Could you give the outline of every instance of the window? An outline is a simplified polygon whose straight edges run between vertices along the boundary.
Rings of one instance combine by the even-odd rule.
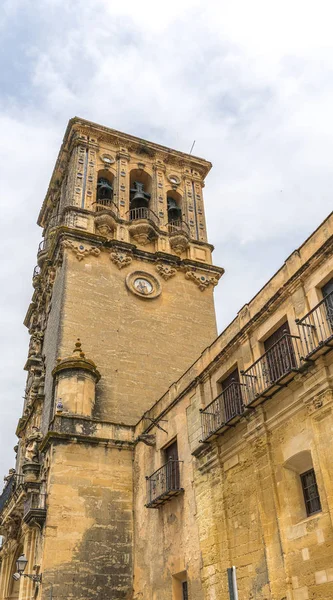
[[[333,327],[333,279],[332,279],[326,283],[322,288],[322,293],[324,298],[324,302],[327,315],[328,325],[329,323],[331,330]]]
[[[182,600],[188,600],[188,586],[187,581],[183,581],[185,582],[182,582]]]
[[[168,490],[174,490],[180,488],[180,481],[179,462],[178,451],[177,440],[176,440],[171,444],[164,450],[165,458],[167,465],[166,477],[167,479],[166,486]]]
[[[265,375],[270,382],[275,382],[293,368],[297,367],[295,354],[289,327],[288,321],[285,321],[272,335],[265,340],[264,345],[266,356],[266,370]]]
[[[313,468],[305,472],[300,475],[307,515],[308,516],[321,511],[321,504],[317,484],[314,470]]]
[[[241,415],[244,409],[243,405],[238,367],[234,371],[221,382],[224,404],[224,412],[225,422],[227,422],[237,415]]]

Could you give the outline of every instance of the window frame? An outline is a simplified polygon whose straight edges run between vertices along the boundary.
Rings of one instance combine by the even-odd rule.
[[[322,511],[320,496],[319,492],[315,473],[314,468],[312,468],[300,474],[301,485],[302,489],[305,506],[307,518]],[[309,485],[305,479],[311,474],[313,476],[313,480]],[[319,508],[312,510],[312,502],[318,502]],[[311,497],[309,490],[313,490],[313,488],[315,492],[315,496]]]

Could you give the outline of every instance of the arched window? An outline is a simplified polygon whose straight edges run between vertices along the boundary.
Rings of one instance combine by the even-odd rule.
[[[98,172],[97,186],[96,197],[96,211],[102,207],[107,207],[111,205],[113,201],[114,185],[113,187],[114,179],[113,174],[106,170],[102,170]]]
[[[151,178],[145,171],[138,169],[133,169],[130,174],[130,218],[131,220],[139,218],[148,218],[149,203],[151,196]]]
[[[290,457],[284,465],[285,468],[289,474],[287,477],[287,485],[293,501],[290,504],[290,509],[295,522],[296,522],[306,517],[321,511],[321,504],[314,467],[310,450],[303,450]]]
[[[181,206],[182,202],[182,198],[179,193],[173,190],[169,190],[167,193],[167,203],[168,223],[176,223],[182,221],[182,210]]]

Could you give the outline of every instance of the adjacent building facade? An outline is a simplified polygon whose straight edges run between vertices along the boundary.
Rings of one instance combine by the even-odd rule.
[[[209,162],[75,118],[69,123],[39,219],[43,233],[33,277],[34,294],[25,321],[31,337],[26,366],[27,374],[26,397],[17,432],[19,440],[15,468],[8,473],[0,502],[0,532],[4,536],[1,550],[0,599],[164,600],[333,600],[333,480],[332,476],[333,336],[333,218],[332,214],[286,262],[277,273],[217,339],[212,291],[224,270],[212,264],[212,247],[207,241],[202,192]],[[29,562],[23,575],[14,579],[17,557],[24,554]]]

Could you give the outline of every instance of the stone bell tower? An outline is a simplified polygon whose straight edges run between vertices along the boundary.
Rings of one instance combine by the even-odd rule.
[[[28,373],[24,413],[18,424],[19,445],[16,471],[22,479],[14,480],[22,495],[16,494],[12,513],[1,512],[0,525],[4,533],[5,577],[0,585],[0,599],[25,597],[34,591],[36,598],[68,599],[126,600],[132,597],[133,466],[134,426],[146,411],[191,364],[216,335],[213,290],[224,270],[211,264],[212,247],[207,241],[202,191],[205,178],[211,167],[209,162],[74,117],[69,122],[38,222],[43,229],[43,240],[39,247],[33,278],[34,294],[25,320],[31,339],[26,369]],[[23,579],[12,588],[11,577],[15,556],[23,550],[28,558],[30,572],[33,567],[43,573],[42,583],[33,591],[33,582]],[[36,510],[26,515],[28,497]]]

